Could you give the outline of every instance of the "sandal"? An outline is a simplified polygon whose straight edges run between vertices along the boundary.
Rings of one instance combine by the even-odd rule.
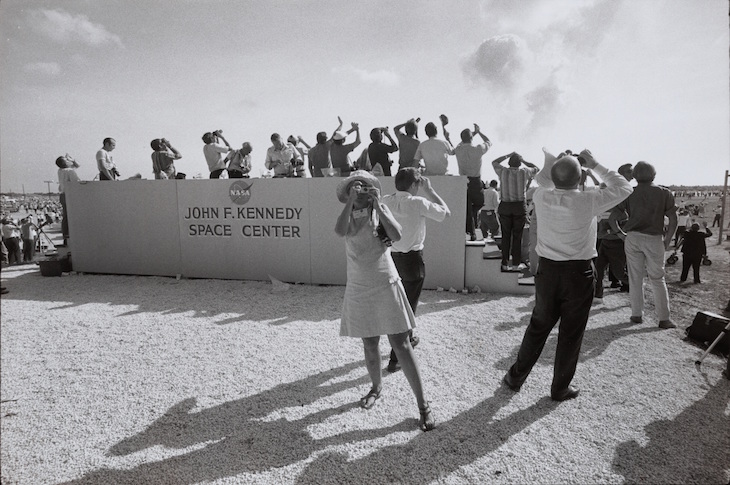
[[[430,431],[436,427],[436,421],[431,410],[428,402],[426,402],[424,407],[419,407],[420,416],[419,425],[422,431]]]
[[[376,402],[380,397],[382,388],[377,390],[371,389],[370,392],[360,399],[360,406],[364,409],[370,409],[374,406]]]

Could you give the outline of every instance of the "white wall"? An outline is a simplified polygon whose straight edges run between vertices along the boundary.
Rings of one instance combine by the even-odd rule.
[[[267,280],[269,275],[284,281],[320,284],[344,284],[346,276],[344,241],[334,234],[334,224],[343,206],[335,197],[335,188],[341,177],[308,179],[138,180],[111,182],[84,182],[70,185],[67,191],[72,259],[75,270],[82,272],[155,275],[252,280]],[[433,186],[449,205],[453,216],[440,223],[429,221],[424,255],[427,271],[425,288],[446,287],[462,288],[464,284],[464,238],[466,177],[432,177]],[[395,192],[393,177],[382,177],[383,194]]]

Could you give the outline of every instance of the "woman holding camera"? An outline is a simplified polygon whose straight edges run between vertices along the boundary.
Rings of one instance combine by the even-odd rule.
[[[409,332],[415,325],[415,319],[396,269],[390,255],[389,242],[401,239],[401,227],[380,199],[380,184],[377,178],[366,171],[358,170],[339,183],[336,190],[338,199],[345,204],[336,224],[335,232],[346,240],[347,278],[341,321],[340,335],[361,338],[364,345],[365,361],[372,383],[372,388],[360,401],[361,408],[371,409],[380,396],[382,389],[381,360],[379,349],[380,335],[387,335],[417,400],[420,414],[419,428],[427,432],[435,427],[435,419],[425,398],[419,368],[409,340]]]

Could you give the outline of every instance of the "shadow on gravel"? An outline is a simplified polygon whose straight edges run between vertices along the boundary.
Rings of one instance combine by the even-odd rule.
[[[112,446],[108,456],[124,456],[157,446],[181,450],[192,447],[196,449],[163,460],[144,463],[130,469],[101,468],[66,483],[91,485],[157,483],[191,484],[233,477],[243,473],[264,473],[268,470],[289,466],[310,458],[314,460],[299,479],[303,483],[341,483],[358,481],[366,475],[374,484],[403,479],[415,483],[423,483],[451,472],[497,449],[512,436],[551,412],[558,405],[547,398],[498,421],[492,420],[497,411],[509,402],[514,393],[502,387],[497,388],[493,396],[451,420],[442,423],[432,432],[419,434],[406,444],[382,448],[362,459],[348,462],[346,456],[325,451],[327,447],[372,440],[396,433],[411,432],[417,429],[417,419],[408,419],[387,428],[351,431],[317,440],[313,439],[308,428],[336,415],[356,408],[358,404],[352,403],[322,410],[291,420],[276,414],[286,408],[304,407],[346,389],[369,382],[368,376],[342,381],[348,373],[365,365],[362,360],[291,383],[281,385],[256,395],[197,411],[195,398],[185,399],[171,408],[145,430]]]
[[[286,408],[296,408],[306,406],[339,392],[369,382],[368,376],[342,381],[341,379],[353,370],[364,367],[364,361],[358,361],[291,383],[283,384],[256,395],[225,403],[211,408],[196,410],[196,398],[188,398],[173,406],[145,430],[114,445],[109,451],[108,456],[124,456],[157,446],[181,450],[191,447],[198,449],[159,461],[144,463],[128,470],[103,468],[89,473],[78,479],[66,483],[87,484],[197,483],[235,476],[241,473],[255,473],[286,466],[303,460],[327,446],[377,438],[396,432],[413,431],[416,421],[407,420],[387,428],[348,432],[320,440],[314,440],[308,430],[309,426],[316,425],[331,417],[358,407],[358,403],[350,403],[308,414],[300,419],[289,420],[276,414]]]
[[[345,454],[333,452],[324,453],[316,458],[298,478],[298,483],[304,484],[379,483],[407,483],[420,484],[443,479],[460,468],[500,448],[508,439],[553,411],[559,404],[546,397],[527,408],[516,412],[496,421],[494,417],[498,410],[508,403],[513,393],[505,388],[499,387],[493,396],[438,427],[433,431],[419,435],[405,444],[385,447],[363,458],[350,461]],[[484,476],[484,481],[498,478],[504,471],[494,469],[491,477]]]
[[[37,301],[47,301],[50,293],[59,304],[50,310],[61,310],[80,307],[87,304],[103,304],[136,308],[116,315],[120,317],[137,314],[154,313],[165,315],[189,313],[191,318],[220,318],[214,323],[224,325],[247,321],[265,321],[272,325],[282,325],[295,321],[340,321],[345,286],[290,285],[288,291],[274,292],[270,283],[257,281],[190,279],[177,280],[171,277],[118,275],[66,275],[59,277],[43,277],[37,267],[19,266],[11,269],[12,273],[22,273],[3,283],[12,291],[2,299]],[[417,314],[422,315],[468,305],[493,302],[510,295],[496,294],[465,295],[429,290],[423,292]],[[262,296],[253,303],[246,297],[253,291]],[[306,288],[308,298],[302,300],[300,288]]]
[[[614,472],[623,476],[628,483],[727,483],[730,466],[730,417],[727,413],[728,399],[730,395],[730,381],[721,378],[704,397],[685,409],[674,420],[659,420],[646,425],[645,431],[649,441],[645,447],[633,440],[619,444],[615,450],[613,465]],[[723,470],[715,465],[720,463],[727,467]]]
[[[607,350],[608,346],[617,339],[633,335],[664,331],[655,326],[649,327],[643,325],[637,325],[630,322],[623,322],[601,327],[589,328],[585,331],[580,353],[579,363],[598,357]],[[556,330],[559,323],[550,335],[538,360],[536,365],[552,365],[554,361],[558,335]],[[506,372],[516,359],[521,342],[521,338],[510,355],[495,362],[494,367]],[[604,311],[612,311],[610,308]]]

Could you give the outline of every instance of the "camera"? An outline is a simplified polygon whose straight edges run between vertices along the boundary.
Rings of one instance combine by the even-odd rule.
[[[292,166],[297,167],[302,166],[304,165],[304,161],[300,159],[292,158],[290,162]]]

